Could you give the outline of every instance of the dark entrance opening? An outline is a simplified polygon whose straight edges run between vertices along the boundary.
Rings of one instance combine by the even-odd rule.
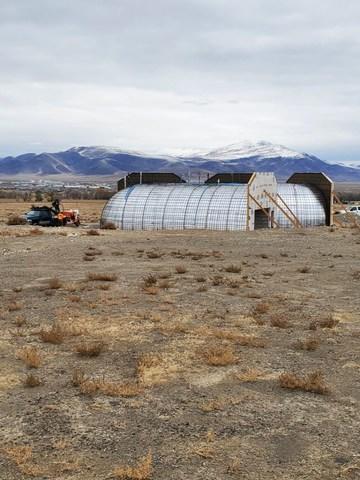
[[[258,209],[260,210],[255,210],[254,229],[260,229],[269,228],[269,219],[268,215],[270,215],[270,209],[264,209],[267,213],[267,214],[262,210]]]

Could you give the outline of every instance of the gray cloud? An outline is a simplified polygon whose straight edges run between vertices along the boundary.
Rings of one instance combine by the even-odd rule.
[[[245,139],[265,139],[309,151],[333,160],[357,159],[360,145],[360,66],[359,1],[349,0],[341,6],[337,0],[302,1],[284,0],[105,0],[31,0],[6,0],[0,4],[0,155],[32,150],[52,150],[78,144],[113,144],[128,148],[162,149],[216,146]]]

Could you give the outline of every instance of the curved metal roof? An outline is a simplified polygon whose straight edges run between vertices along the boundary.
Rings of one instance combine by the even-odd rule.
[[[102,222],[113,222],[118,228],[128,230],[195,229],[230,230],[246,230],[247,202],[247,186],[236,184],[206,185],[176,184],[174,185],[137,185],[119,192],[112,197],[106,205],[102,214]]]
[[[107,203],[103,211],[101,219],[102,223],[111,222],[115,224],[117,228],[127,230],[169,230],[198,229],[221,230],[246,230],[247,222],[247,184],[203,184],[199,185],[185,184],[148,185],[143,184],[131,186],[117,193]],[[326,225],[326,213],[325,202],[321,192],[311,185],[293,184],[277,184],[277,190],[279,195],[304,226]],[[292,223],[281,210],[274,205],[274,218],[281,227],[293,227]],[[255,218],[251,211],[251,223]]]
[[[304,227],[326,225],[326,211],[325,202],[321,191],[310,185],[283,183],[279,183],[277,188],[279,196],[296,216]],[[276,215],[276,219],[280,226],[285,228],[293,226],[292,224],[286,216],[277,208]],[[279,203],[281,204],[281,199]]]

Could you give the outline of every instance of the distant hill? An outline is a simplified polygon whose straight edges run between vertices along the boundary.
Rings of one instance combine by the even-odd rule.
[[[339,164],[331,164],[309,154],[296,152],[285,147],[266,142],[235,144],[211,151],[204,151],[188,154],[165,155],[149,154],[106,147],[75,147],[62,152],[37,154],[31,153],[0,159],[0,175],[12,176],[28,174],[33,176],[64,175],[94,176],[109,175],[118,176],[130,171],[171,171],[185,175],[192,172],[236,172],[269,171],[274,172],[279,179],[285,179],[295,172],[322,171],[336,181],[360,182],[360,168],[346,166]]]

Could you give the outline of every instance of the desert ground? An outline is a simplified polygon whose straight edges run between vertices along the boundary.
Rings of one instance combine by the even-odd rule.
[[[77,228],[34,228],[30,226],[6,226],[3,220],[0,226],[0,318],[2,334],[0,338],[0,480],[45,479],[85,480],[122,479],[134,480],[303,479],[360,479],[360,254],[360,230],[355,228],[322,228],[302,230],[241,232],[130,232],[94,229],[94,225]],[[101,202],[79,206],[84,220],[95,224],[102,207]],[[15,205],[0,203],[1,219],[14,212]]]

